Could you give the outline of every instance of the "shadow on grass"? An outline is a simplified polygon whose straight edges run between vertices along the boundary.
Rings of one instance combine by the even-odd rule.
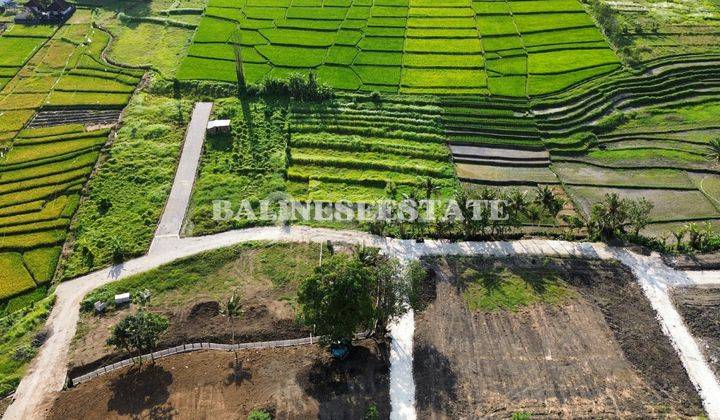
[[[170,394],[169,387],[173,381],[173,374],[157,364],[147,366],[135,366],[109,384],[112,395],[108,403],[108,411],[114,412],[120,415],[138,416],[145,410],[149,410],[152,418],[171,418],[174,414],[174,409],[166,404]]]

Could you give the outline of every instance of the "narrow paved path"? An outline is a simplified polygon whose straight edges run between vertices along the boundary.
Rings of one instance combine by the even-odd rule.
[[[148,255],[62,283],[55,290],[57,301],[46,323],[52,334],[39,351],[17,389],[14,401],[4,415],[4,419],[39,419],[45,417],[56,395],[63,387],[67,371],[69,346],[75,334],[79,317],[79,305],[85,295],[92,290],[111,282],[153,269],[175,260],[202,252],[251,241],[308,242],[339,242],[377,247],[387,254],[405,262],[433,255],[457,255],[499,257],[518,255],[540,255],[594,259],[616,259],[630,267],[657,313],[664,332],[669,336],[700,395],[710,418],[720,420],[720,385],[670,299],[668,291],[673,287],[720,283],[720,271],[684,272],[667,268],[657,254],[647,257],[599,243],[578,243],[549,240],[526,240],[511,242],[462,242],[428,241],[419,244],[413,241],[385,238],[362,232],[314,228],[300,226],[251,228],[201,237],[180,238],[179,234],[190,199],[212,103],[197,103],[190,123],[173,187]],[[392,419],[412,419],[416,418],[415,401],[415,387],[412,370],[413,356],[414,314],[410,312],[391,325],[391,361],[390,384],[391,415]]]
[[[183,147],[170,195],[150,249],[150,253],[156,250],[158,238],[171,237],[178,237],[186,214],[192,193],[194,183],[198,169],[208,124],[213,104],[205,102],[201,102],[196,104],[187,130]]]

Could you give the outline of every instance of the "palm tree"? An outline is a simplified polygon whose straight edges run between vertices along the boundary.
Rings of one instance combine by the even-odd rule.
[[[626,201],[619,198],[618,194],[614,193],[605,194],[605,202],[597,203],[592,207],[591,214],[591,224],[598,229],[604,238],[613,238],[618,232],[622,230],[623,225],[627,218],[627,206]]]
[[[223,308],[223,312],[228,318],[231,330],[231,342],[234,347],[235,344],[235,329],[234,325],[236,318],[240,317],[243,313],[242,304],[236,293],[233,293],[226,301]],[[237,349],[233,348],[235,359],[234,371],[235,373],[235,379],[237,380],[238,367],[239,365]]]
[[[548,214],[555,220],[555,219],[562,208],[565,200],[559,199],[548,185],[541,186],[543,187],[538,186],[535,202],[542,210]]]
[[[715,138],[717,139],[714,139],[709,142],[709,146],[710,150],[708,154],[708,157],[716,163],[720,163],[720,138]]]
[[[527,213],[527,208],[529,203],[526,194],[526,192],[522,192],[518,189],[514,189],[506,196],[507,204],[507,208],[510,215],[512,219],[512,223],[520,225],[520,216]]]
[[[430,200],[435,193],[440,190],[440,186],[434,185],[433,180],[431,177],[426,177],[424,185],[425,194],[427,200]]]

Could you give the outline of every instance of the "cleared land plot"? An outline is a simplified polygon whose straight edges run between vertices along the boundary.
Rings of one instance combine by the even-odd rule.
[[[159,360],[151,367],[122,369],[64,392],[57,399],[49,414],[49,419],[81,418],[100,415],[106,418],[158,417],[158,413],[169,413],[171,417],[200,418],[208,414],[208,410],[222,418],[246,418],[251,410],[272,408],[275,416],[282,418],[341,418],[345,416],[361,418],[371,404],[376,406],[380,416],[389,416],[388,364],[386,355],[368,340],[353,348],[352,356],[344,361],[336,362],[332,360],[328,351],[314,346],[306,346],[274,349],[239,351],[238,355],[243,364],[236,380],[233,352],[201,352],[184,354]]]
[[[716,375],[720,375],[720,328],[720,288],[704,287],[678,288],[673,291],[673,300],[695,339],[699,341],[700,346],[703,350],[709,363]]]
[[[616,193],[622,198],[645,198],[654,205],[650,215],[652,221],[673,221],[696,218],[719,218],[720,214],[715,206],[699,191],[654,190],[588,187],[584,186],[567,186],[566,191],[587,217],[593,204],[604,200],[605,194]]]
[[[307,337],[311,332],[297,321],[298,309],[295,303],[297,290],[302,281],[311,275],[320,258],[321,247],[307,244],[267,244],[242,245],[204,253],[198,256],[177,261],[146,273],[110,284],[94,291],[84,298],[78,330],[73,342],[70,364],[71,376],[79,376],[105,364],[124,359],[126,355],[106,345],[97,345],[105,342],[110,335],[110,327],[139,308],[135,306],[115,308],[112,296],[124,289],[135,295],[147,289],[154,295],[148,305],[149,310],[162,314],[170,320],[170,326],[159,344],[159,348],[166,348],[189,342],[205,342],[230,343],[234,332],[237,342],[254,342]],[[240,296],[244,311],[243,320],[231,326],[220,312],[222,304],[233,291]],[[105,316],[99,317],[92,313],[92,305],[98,300],[107,302],[110,309]]]
[[[518,412],[551,417],[605,416],[616,417],[691,416],[703,413],[700,400],[672,346],[656,321],[654,312],[628,270],[618,265],[593,261],[546,259],[540,268],[536,261],[520,259],[496,261],[465,258],[428,261],[436,274],[426,288],[427,307],[416,315],[414,374],[416,383],[418,416],[426,418],[509,417]]]

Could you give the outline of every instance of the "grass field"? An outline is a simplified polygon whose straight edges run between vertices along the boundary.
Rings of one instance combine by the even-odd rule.
[[[62,277],[70,278],[104,266],[116,260],[144,254],[147,249],[170,190],[180,147],[191,106],[190,101],[181,101],[144,94],[135,97],[126,110],[124,124],[117,134],[113,147],[89,183],[89,193],[78,210],[70,239],[71,253],[62,263]]]
[[[619,67],[619,61],[578,1],[545,1],[536,4],[528,1],[495,2],[470,0],[433,2],[418,0],[379,1],[341,2],[331,4],[279,2],[268,7],[259,7],[250,3],[210,2],[178,73],[180,79],[206,79],[233,82],[235,78],[233,44],[241,44],[246,81],[257,82],[267,76],[283,76],[291,72],[315,71],[323,81],[338,89],[433,94],[461,93],[486,94],[521,97],[558,91],[585,79],[610,72]]]

